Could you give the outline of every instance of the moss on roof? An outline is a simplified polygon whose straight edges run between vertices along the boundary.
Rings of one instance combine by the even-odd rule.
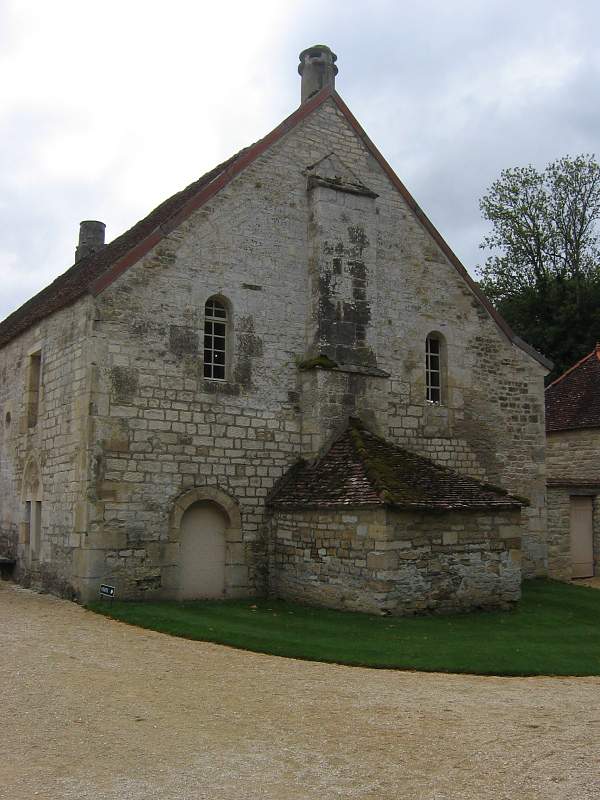
[[[505,489],[487,484],[444,467],[420,455],[404,449],[373,434],[358,419],[351,419],[346,429],[321,458],[311,464],[300,462],[295,465],[270,498],[269,503],[274,506],[315,507],[328,507],[358,505],[385,505],[408,510],[437,510],[518,509],[527,501],[510,494]]]

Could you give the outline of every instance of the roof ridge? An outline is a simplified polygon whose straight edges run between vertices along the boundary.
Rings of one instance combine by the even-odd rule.
[[[0,347],[38,321],[90,292],[96,295],[118,278],[123,272],[138,261],[178,225],[214,195],[278,140],[331,98],[338,109],[404,200],[419,222],[434,240],[470,290],[509,341],[549,370],[551,362],[516,336],[508,324],[471,277],[464,266],[375,145],[337,92],[328,85],[297,108],[265,136],[242,150],[163,202],[141,220],[99,251],[78,262],[48,286],[16,310],[0,324]],[[153,216],[178,198],[183,199],[182,205],[154,223]],[[70,274],[76,278],[71,285],[63,277],[80,264],[96,269],[96,273],[86,278],[84,269]],[[39,299],[48,293],[49,303],[38,308],[30,317],[23,309],[31,309],[31,301]],[[56,298],[48,291],[55,281],[65,280],[65,286]],[[118,243],[127,243],[127,236],[133,240],[119,252]],[[112,260],[106,260],[112,251],[116,251]],[[13,328],[8,321],[18,322]]]
[[[597,354],[597,346],[592,351],[583,357],[558,377],[545,388],[545,392],[560,382],[594,355]]]
[[[348,434],[353,447],[364,469],[365,475],[371,485],[382,501],[385,499],[383,495],[386,493],[387,489],[377,472],[373,468],[368,457],[367,449],[362,437],[363,432],[371,433],[359,417],[349,417],[346,433]]]

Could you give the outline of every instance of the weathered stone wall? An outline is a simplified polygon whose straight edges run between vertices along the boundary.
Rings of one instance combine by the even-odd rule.
[[[562,481],[569,482],[575,485],[588,484],[596,482],[600,485],[600,429],[576,430],[549,432],[547,436],[546,453],[546,466],[547,478],[549,482]]]
[[[547,529],[548,551],[548,569],[550,577],[560,580],[570,580],[572,572],[571,565],[570,538],[570,492],[566,489],[559,489],[549,487],[547,491]]]
[[[270,591],[279,597],[327,606],[368,612],[387,611],[394,614],[410,614],[431,611],[458,611],[481,607],[504,607],[520,598],[521,568],[520,512],[486,514],[476,513],[420,514],[379,510],[350,509],[346,511],[320,510],[276,513],[272,521],[272,542],[270,552]]]
[[[238,503],[241,517],[242,542],[236,587],[248,594],[264,590],[266,564],[262,526],[266,494],[301,451],[300,423],[297,410],[296,359],[302,352],[307,303],[304,251],[290,248],[295,238],[301,244],[304,220],[276,183],[262,185],[263,172],[246,172],[243,183],[225,191],[98,298],[95,328],[96,400],[93,408],[92,437],[97,446],[91,468],[91,532],[95,550],[89,584],[114,581],[119,593],[157,594],[167,587],[172,557],[161,560],[161,546],[169,543],[169,519],[178,497],[195,487],[217,488]],[[232,322],[229,375],[226,383],[204,380],[202,373],[204,308],[206,300],[217,293],[227,300]],[[275,231],[288,231],[290,241],[272,239]],[[123,587],[123,572],[133,577]]]
[[[572,575],[570,545],[570,527],[571,495],[586,495],[594,497],[593,510],[593,526],[595,571],[597,575],[600,570],[600,504],[597,497],[600,492],[600,429],[585,429],[583,430],[560,431],[548,433],[546,451],[548,488],[547,493],[549,576],[562,580],[570,580]]]
[[[379,434],[447,465],[526,495],[532,500],[523,524],[524,572],[531,575],[545,570],[542,367],[507,340],[420,223],[331,100],[287,134],[92,301],[93,329],[85,346],[86,306],[83,301],[57,314],[1,351],[7,369],[19,361],[31,338],[44,331],[53,398],[40,425],[44,441],[9,440],[3,484],[15,498],[27,450],[40,452],[45,482],[52,486],[51,560],[67,581],[74,546],[73,580],[85,596],[96,593],[99,582],[120,579],[127,594],[144,596],[164,590],[173,567],[173,547],[169,547],[169,521],[177,499],[195,487],[211,487],[224,493],[240,507],[243,553],[235,586],[250,593],[266,588],[265,496],[298,456],[315,454],[351,414],[360,416]],[[232,318],[228,380],[223,384],[202,378],[203,313],[205,301],[214,294],[225,298]],[[432,406],[424,400],[424,338],[433,330],[444,336],[448,356],[444,406]],[[330,185],[307,189],[317,163],[330,157],[329,172],[337,170],[331,153],[337,153],[349,178],[368,188],[368,194],[356,195]],[[330,344],[335,357],[356,361],[361,370],[298,370],[298,364]],[[3,382],[4,402],[16,402],[23,385],[8,372]],[[14,522],[22,512],[14,501],[4,514],[3,537],[14,537]],[[83,420],[89,411],[89,427],[83,432]]]
[[[78,595],[78,586],[73,577],[73,556],[84,543],[85,515],[87,416],[89,397],[89,355],[86,351],[86,338],[89,327],[89,300],[83,300],[49,317],[0,350],[0,544],[2,554],[18,556],[16,576],[23,583],[44,588],[66,596]],[[35,497],[41,501],[41,538],[38,558],[32,557],[30,544],[25,541],[25,500],[30,499],[24,478],[26,472],[35,477]],[[36,425],[28,425],[28,374],[30,354],[41,351],[41,381]]]
[[[105,558],[135,558],[136,580],[155,587],[161,568],[148,554],[149,544],[166,541],[170,511],[179,495],[194,486],[216,486],[238,502],[247,554],[247,592],[264,590],[265,496],[298,455],[315,453],[351,413],[360,415],[382,435],[453,467],[530,496],[531,504],[523,530],[528,575],[545,569],[542,368],[508,341],[478,303],[332,103],[327,103],[272,147],[97,298],[95,327],[96,397],[93,409],[90,531],[96,548],[94,575],[111,575]],[[325,301],[319,294],[326,283],[328,302],[349,325],[368,374],[298,370],[298,363],[315,352],[315,308]],[[202,379],[202,313],[208,296],[226,297],[233,319],[230,378],[224,385]],[[307,168],[334,151],[378,198],[368,199],[324,188],[307,192]],[[447,406],[434,408],[424,401],[424,341],[430,330],[441,331],[448,344]],[[330,281],[309,280],[309,259],[328,268]],[[366,203],[375,207],[370,223],[358,231],[359,205]],[[343,325],[333,325],[337,355],[343,352]]]

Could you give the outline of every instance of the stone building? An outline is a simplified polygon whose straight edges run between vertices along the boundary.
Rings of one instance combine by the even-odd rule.
[[[96,596],[101,583],[114,585],[119,597],[239,596],[267,592],[337,606],[394,612],[501,605],[518,597],[520,577],[546,573],[543,379],[549,363],[510,332],[335,91],[336,55],[319,45],[301,53],[301,106],[269,134],[174,195],[121,236],[105,246],[103,223],[82,222],[75,265],[0,324],[0,536],[4,555],[15,560],[17,580],[85,600]]]
[[[549,572],[552,577],[568,580],[572,578],[589,577],[597,574],[600,557],[600,509],[598,501],[600,490],[600,344],[596,348],[546,388],[548,542]]]

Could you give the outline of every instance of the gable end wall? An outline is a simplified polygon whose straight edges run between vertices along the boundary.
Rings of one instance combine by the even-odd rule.
[[[260,591],[265,588],[265,497],[295,459],[320,449],[351,413],[359,414],[380,434],[449,466],[531,497],[523,530],[526,574],[541,573],[545,570],[542,367],[509,342],[420,223],[331,100],[287,134],[96,298],[95,361],[98,365],[93,433],[101,466],[92,496],[91,528],[98,546],[94,579],[119,575],[126,593],[159,591],[169,514],[177,496],[195,486],[217,486],[239,503],[244,541],[235,591]],[[366,338],[387,378],[297,369],[313,343],[308,272],[310,211],[305,170],[334,151],[376,195],[377,234],[370,234],[366,294],[370,314]],[[201,377],[203,307],[213,293],[227,297],[233,311],[233,366],[226,386],[205,381]],[[435,408],[424,401],[423,347],[429,331],[441,331],[448,344],[448,403]],[[346,200],[338,194],[330,210],[343,223]]]
[[[61,388],[51,394],[61,406],[43,410],[55,415],[59,433],[36,445],[45,458],[64,459],[70,466],[55,470],[68,488],[66,505],[55,496],[55,560],[67,565],[84,596],[94,596],[99,582],[116,583],[121,597],[168,593],[179,552],[169,524],[177,498],[199,486],[225,493],[239,511],[242,535],[228,553],[229,594],[246,594],[266,589],[267,518],[264,498],[298,456],[318,453],[351,414],[361,416],[376,433],[448,466],[530,497],[522,528],[525,575],[540,574],[545,571],[542,367],[507,339],[330,98],[283,137],[92,300],[87,298],[43,322]],[[301,360],[316,353],[312,310],[322,302],[319,279],[309,278],[309,260],[333,274],[339,267],[327,261],[341,248],[344,254],[335,283],[330,281],[328,301],[339,308],[338,336],[349,313],[356,339],[368,347],[365,373],[297,369]],[[359,198],[336,191],[322,191],[317,230],[308,197],[306,168],[334,152],[376,197],[369,229],[360,230]],[[202,374],[203,305],[210,295],[225,296],[232,310],[231,373],[225,385],[203,380]],[[424,341],[430,331],[440,332],[446,341],[448,369],[444,406],[433,406],[424,400]],[[15,441],[7,445],[3,482],[15,494],[23,467],[22,449],[35,446]],[[1,352],[6,364],[19,358],[25,335]],[[14,541],[17,506],[4,515],[4,535]],[[88,302],[92,331],[84,346]],[[357,273],[356,241],[364,257]]]

